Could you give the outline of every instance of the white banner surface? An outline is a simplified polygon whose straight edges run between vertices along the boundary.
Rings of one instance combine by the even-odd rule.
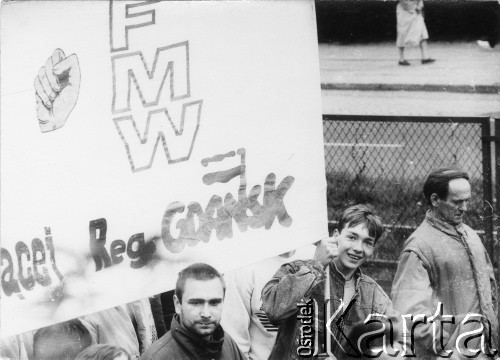
[[[224,272],[318,240],[327,234],[327,224],[319,70],[314,1],[219,2],[34,1],[3,3],[1,14],[1,118],[0,147],[1,195],[0,201],[1,243],[1,336],[6,336],[58,322],[152,295],[174,287],[178,271],[194,262],[206,262]]]

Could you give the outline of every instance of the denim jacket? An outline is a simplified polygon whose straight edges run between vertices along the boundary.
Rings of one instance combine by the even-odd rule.
[[[278,325],[278,335],[269,359],[274,360],[313,358],[315,354],[327,353],[327,340],[331,343],[329,354],[339,359],[355,355],[357,348],[354,341],[350,341],[354,348],[346,340],[354,325],[364,322],[370,314],[376,314],[385,315],[392,325],[393,335],[399,337],[398,327],[400,316],[393,308],[389,297],[375,281],[364,274],[358,269],[354,275],[356,280],[355,293],[344,314],[342,303],[344,292],[345,278],[331,262],[329,275],[330,299],[325,301],[324,282],[327,276],[321,265],[315,260],[299,260],[283,265],[265,286],[262,292],[263,308],[272,323]],[[297,304],[313,304],[314,313],[300,310],[304,308]],[[332,336],[328,340],[325,336],[328,319],[332,320],[330,325]],[[325,316],[328,306],[330,314]],[[305,341],[312,337],[313,342]]]

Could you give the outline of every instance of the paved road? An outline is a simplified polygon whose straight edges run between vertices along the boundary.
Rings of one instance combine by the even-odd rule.
[[[340,84],[410,84],[460,86],[500,86],[500,45],[492,50],[485,50],[473,43],[430,43],[429,48],[429,55],[437,60],[434,64],[424,65],[420,64],[420,53],[418,49],[407,49],[407,58],[413,65],[405,67],[397,65],[397,48],[392,44],[388,43],[361,45],[336,45],[320,44],[319,48],[321,83]]]
[[[323,114],[370,115],[428,116],[483,116],[500,118],[500,95],[488,94],[470,94],[404,91],[366,91],[322,90],[322,108]]]
[[[397,50],[393,43],[362,45],[341,45],[319,44],[320,72],[322,87],[323,113],[339,114],[389,115],[448,116],[483,116],[500,117],[500,45],[492,50],[481,49],[474,43],[430,43],[431,56],[437,59],[436,63],[429,65],[420,65],[418,48],[408,51],[408,58],[413,64],[408,67],[397,66]]]

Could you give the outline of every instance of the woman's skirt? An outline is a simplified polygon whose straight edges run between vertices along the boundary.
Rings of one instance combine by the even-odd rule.
[[[399,3],[397,6],[397,34],[396,47],[405,47],[418,46],[422,40],[428,39],[428,34],[424,19],[421,13],[405,11]]]

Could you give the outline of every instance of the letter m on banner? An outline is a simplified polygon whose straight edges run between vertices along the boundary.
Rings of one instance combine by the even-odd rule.
[[[200,123],[202,100],[190,101],[189,54],[189,46],[188,41],[156,49],[154,60],[150,68],[141,51],[133,52],[112,56],[113,84],[113,94],[112,109],[116,128],[124,144],[132,171],[136,172],[149,169],[152,165],[159,144],[161,144],[169,164],[188,160],[191,154]]]

